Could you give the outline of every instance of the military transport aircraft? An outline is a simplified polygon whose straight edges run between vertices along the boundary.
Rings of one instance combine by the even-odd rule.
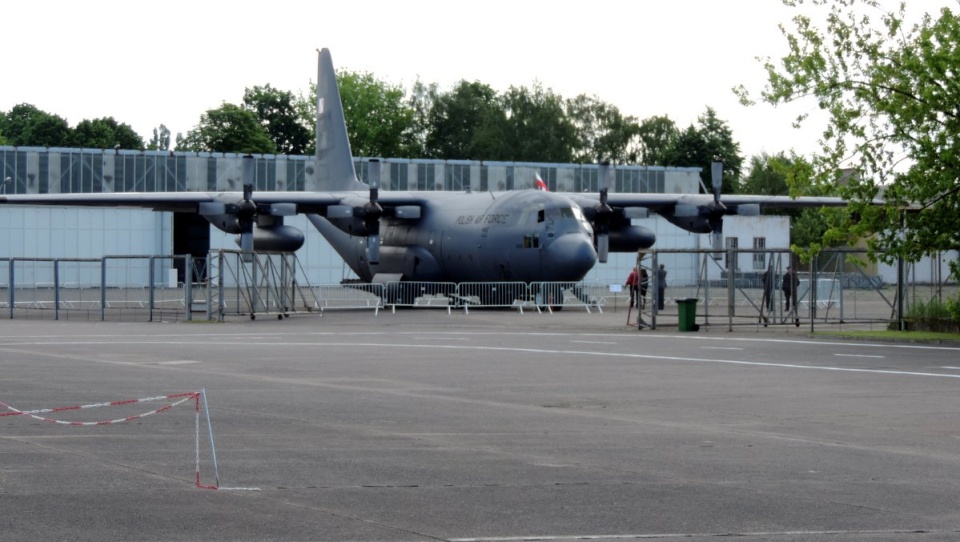
[[[372,167],[368,185],[359,181],[355,172],[335,73],[329,49],[319,50],[316,139],[319,192],[262,191],[254,194],[250,184],[245,184],[243,192],[179,192],[11,195],[0,196],[0,204],[139,207],[162,211],[198,213],[223,232],[235,233],[243,251],[295,251],[304,243],[304,233],[283,223],[285,215],[304,214],[362,281],[372,282],[407,281],[480,282],[577,282],[599,261],[606,262],[608,251],[631,252],[651,247],[656,240],[652,230],[630,222],[654,212],[686,231],[719,235],[725,215],[758,215],[762,207],[785,208],[844,205],[838,198],[798,198],[767,196],[720,196],[721,163],[713,164],[713,194],[643,194],[609,193],[607,187],[612,168],[601,164],[599,193],[562,193],[536,189],[494,192],[379,191],[378,167]],[[253,157],[244,160],[243,182],[253,179]]]

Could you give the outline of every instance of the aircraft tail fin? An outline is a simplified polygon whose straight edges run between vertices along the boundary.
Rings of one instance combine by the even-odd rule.
[[[329,49],[319,50],[317,89],[316,151],[318,188],[322,191],[359,190],[367,188],[356,177],[339,89]]]

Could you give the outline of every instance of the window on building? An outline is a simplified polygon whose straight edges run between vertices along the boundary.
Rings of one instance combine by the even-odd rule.
[[[738,248],[738,238],[734,237],[727,237],[725,240],[725,244],[726,252],[724,257],[725,259],[725,267],[729,270],[736,271],[737,269],[736,260],[737,256],[736,252]]]
[[[762,270],[766,268],[766,254],[762,252],[755,252],[753,255],[753,270]],[[753,237],[753,248],[756,250],[765,250],[765,237]]]

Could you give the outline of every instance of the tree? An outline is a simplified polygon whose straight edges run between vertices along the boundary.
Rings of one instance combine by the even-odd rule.
[[[250,153],[264,153],[271,154],[277,152],[273,141],[259,122],[254,113],[235,104],[225,103],[219,108],[209,110],[202,115],[199,125],[188,132],[186,136],[177,140],[178,149],[185,150],[215,152]]]
[[[433,94],[431,107],[426,114],[426,129],[425,144],[426,156],[443,159],[501,160],[509,153],[502,133],[506,120],[498,100],[497,94],[490,86],[477,82],[469,82],[461,80],[449,93]]]
[[[41,110],[30,104],[24,104],[15,105],[2,119],[3,123],[0,128],[10,145],[25,146],[68,147],[72,145],[72,132],[66,120],[61,117]]]
[[[667,152],[676,142],[679,137],[680,132],[673,120],[666,116],[654,116],[640,122],[638,135],[639,145],[639,162],[648,165],[667,165],[666,158]]]
[[[748,172],[742,179],[739,187],[741,192],[749,194],[772,195],[788,195],[789,189],[787,182],[787,176],[784,172],[784,167],[789,167],[791,160],[782,153],[772,156],[766,153],[750,157]]]
[[[415,146],[411,141],[413,112],[404,102],[405,92],[402,87],[390,84],[375,78],[372,74],[343,71],[337,73],[340,93],[352,151],[355,156],[378,157],[409,157],[409,149]]]
[[[634,164],[640,161],[639,147],[631,144],[640,133],[640,127],[635,117],[622,115],[617,107],[602,101],[597,97],[582,94],[566,102],[566,114],[575,127],[577,134],[577,145],[573,152],[575,161],[583,163],[598,163],[604,161],[623,164]]]
[[[555,162],[560,163],[571,162],[573,158],[573,150],[577,145],[577,131],[572,121],[566,116],[563,99],[551,90],[544,88],[536,82],[531,90],[525,87],[510,87],[499,99],[504,116],[502,135],[508,154],[501,160],[537,162]]]
[[[940,251],[960,250],[960,115],[955,104],[960,103],[960,86],[956,85],[956,68],[960,63],[960,19],[947,7],[934,16],[927,14],[908,29],[905,2],[895,11],[884,11],[876,0],[814,0],[810,3],[826,16],[822,30],[807,15],[793,17],[793,30],[783,29],[790,50],[778,65],[766,59],[767,84],[760,95],[763,101],[773,104],[810,101],[828,117],[818,152],[813,156],[814,171],[809,184],[823,188],[836,187],[837,193],[851,201],[848,211],[854,219],[833,224],[825,240],[848,243],[859,236],[877,233],[867,240],[872,256],[890,262],[903,255],[909,262]],[[744,103],[753,103],[746,88],[736,89]],[[960,263],[950,263],[953,277],[960,278]],[[884,205],[870,204],[882,194]],[[796,7],[799,1],[783,0],[786,5]]]
[[[681,132],[673,143],[664,153],[663,159],[666,163],[674,166],[702,168],[701,177],[706,187],[711,187],[711,163],[719,158],[724,164],[722,187],[722,193],[736,193],[743,160],[738,143],[733,140],[732,132],[725,122],[719,119],[713,109],[708,107],[705,113],[698,118],[698,124],[690,126]]]
[[[103,118],[81,121],[73,130],[73,145],[79,147],[106,149],[117,147],[124,149],[144,149],[143,139],[127,124],[118,122],[112,117],[103,117]]]
[[[437,83],[425,84],[418,79],[414,84],[406,104],[412,114],[408,140],[408,147],[409,157],[429,157],[427,138],[430,132],[430,116],[439,96],[439,92]]]
[[[169,129],[164,124],[160,124],[160,126],[153,129],[153,134],[150,141],[147,145],[147,150],[158,150],[165,151],[170,150],[171,134]]]
[[[278,152],[285,154],[304,154],[311,143],[313,136],[311,128],[313,122],[303,123],[297,112],[296,99],[292,92],[275,89],[268,85],[244,89],[243,106],[254,113],[262,126],[272,139]]]
[[[789,157],[782,152],[772,156],[766,153],[751,157],[749,171],[740,184],[740,189],[743,193],[754,194],[783,196],[791,194],[791,186],[798,186],[806,182],[796,179],[798,175],[809,177],[812,167],[809,161],[793,153]],[[804,209],[764,210],[763,214],[787,215],[791,218],[790,241],[792,246],[805,247],[809,250],[818,251],[822,245],[823,237],[831,222],[841,218],[836,209],[822,210],[811,208]],[[819,192],[806,195],[827,195]]]

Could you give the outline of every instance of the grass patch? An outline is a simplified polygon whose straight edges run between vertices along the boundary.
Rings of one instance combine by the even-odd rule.
[[[955,341],[960,342],[960,333],[923,331],[905,331],[885,330],[865,331],[857,331],[817,332],[813,335],[822,336],[827,336],[881,340],[898,341]]]

